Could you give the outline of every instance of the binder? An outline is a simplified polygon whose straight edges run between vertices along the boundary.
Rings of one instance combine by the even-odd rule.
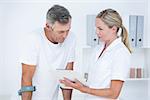
[[[143,46],[143,41],[144,27],[144,16],[130,15],[129,18],[129,39],[132,47],[138,47],[139,48]]]
[[[144,16],[137,16],[137,47],[142,47],[143,45],[143,40],[144,26]]]
[[[95,27],[95,23],[96,15],[87,15],[87,45],[92,46],[94,46],[98,44],[99,40],[96,33]]]
[[[136,26],[137,20],[137,16],[133,15],[130,15],[129,18],[129,39],[132,47],[136,47],[137,43],[136,45]]]

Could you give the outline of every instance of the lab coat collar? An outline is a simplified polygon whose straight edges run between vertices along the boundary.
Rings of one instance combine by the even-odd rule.
[[[121,39],[121,37],[120,37],[116,39],[106,48],[105,52],[106,51],[110,51],[113,47],[122,42]]]
[[[115,47],[118,44],[122,42],[120,37],[114,40],[104,51],[100,58],[103,56],[104,53],[111,51],[111,49],[113,49],[113,47]],[[97,61],[97,58],[99,58],[100,52],[102,52],[103,49],[104,49],[105,45],[104,41],[101,45],[98,46],[99,49],[98,50],[96,54],[96,60],[95,61]],[[99,51],[100,51],[100,52]]]

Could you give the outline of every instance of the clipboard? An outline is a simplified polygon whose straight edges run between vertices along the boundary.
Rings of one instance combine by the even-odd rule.
[[[85,80],[84,76],[77,72],[72,70],[58,69],[57,68],[57,72],[55,73],[57,73],[57,77],[59,80],[63,80],[64,78],[64,77],[69,79],[70,81],[74,82],[76,78],[78,80],[83,84],[85,84]],[[59,83],[61,88],[68,89],[74,89],[72,87],[68,87],[61,83]]]

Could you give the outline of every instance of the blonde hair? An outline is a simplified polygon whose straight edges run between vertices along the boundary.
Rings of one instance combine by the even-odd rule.
[[[118,12],[112,9],[107,9],[105,10],[104,10],[97,15],[96,18],[100,18],[109,28],[113,28],[111,27],[116,26],[117,27],[117,31],[118,33],[120,27],[122,30],[121,34],[122,40],[122,41],[124,44],[128,49],[131,54],[132,51],[129,44],[128,33],[126,29],[123,25],[122,23],[122,19]]]

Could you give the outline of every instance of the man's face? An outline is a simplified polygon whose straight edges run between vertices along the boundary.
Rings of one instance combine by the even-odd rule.
[[[57,21],[51,26],[51,30],[52,30],[50,34],[51,34],[51,38],[53,38],[50,40],[54,40],[51,42],[59,43],[63,43],[66,38],[67,37],[71,27],[71,20],[69,20],[69,22],[65,24],[62,24]]]

